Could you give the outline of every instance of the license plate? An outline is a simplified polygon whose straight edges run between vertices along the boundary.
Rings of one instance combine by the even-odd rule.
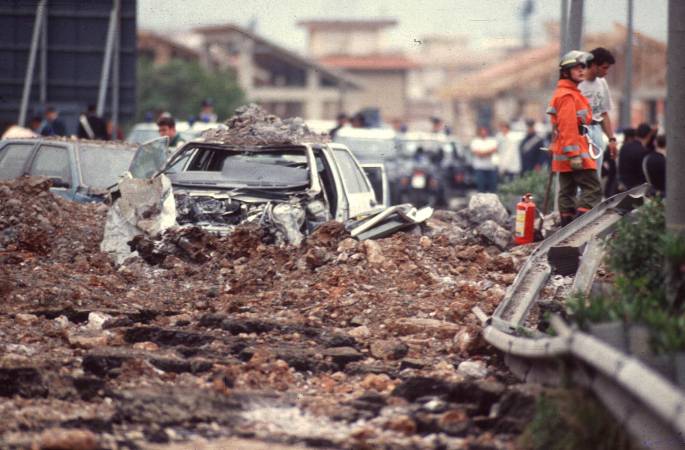
[[[411,184],[412,188],[417,189],[424,189],[426,186],[426,177],[423,175],[413,175],[411,180]]]

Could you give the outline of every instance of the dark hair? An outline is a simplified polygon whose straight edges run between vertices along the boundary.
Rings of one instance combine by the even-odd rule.
[[[644,138],[648,136],[651,133],[652,129],[650,125],[646,123],[641,123],[638,127],[636,131],[636,134],[638,138]]]
[[[624,136],[624,140],[628,138],[635,138],[636,134],[636,130],[633,128],[625,128],[623,131]]]
[[[600,66],[606,63],[611,65],[615,64],[615,59],[613,55],[610,51],[605,48],[601,47],[597,47],[590,52],[594,57],[589,61],[589,65],[596,65]]]
[[[87,107],[87,111],[88,113],[92,113],[96,112],[96,105],[94,104],[89,104]]]
[[[157,126],[166,126],[171,128],[175,128],[175,121],[173,117],[169,116],[164,116],[159,118],[157,122]]]
[[[347,114],[343,112],[339,113],[338,113],[336,117],[337,120],[347,120],[348,118]]]
[[[664,134],[657,136],[656,141],[657,148],[666,148],[666,142],[667,144],[666,137]]]
[[[52,105],[48,105],[45,110],[46,114],[47,113],[57,112],[57,109]]]

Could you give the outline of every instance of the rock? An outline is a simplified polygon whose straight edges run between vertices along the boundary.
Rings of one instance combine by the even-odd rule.
[[[506,249],[511,242],[512,238],[512,234],[508,231],[500,226],[494,220],[486,220],[478,226],[475,230],[476,233],[484,238],[491,243],[503,250]]]
[[[470,332],[467,328],[464,328],[455,335],[454,340],[453,340],[457,350],[462,354],[467,353],[469,349],[474,345],[475,338]]]
[[[429,362],[420,359],[410,358],[404,358],[400,364],[400,370],[409,369],[421,369],[429,365]]]
[[[108,320],[111,319],[111,316],[103,313],[97,312],[90,312],[88,315],[88,322],[85,327],[91,330],[100,330],[103,328],[103,324]]]
[[[107,345],[109,339],[109,335],[106,331],[104,333],[99,330],[86,330],[68,334],[67,338],[70,345],[73,347],[88,349],[99,347],[103,347]]]
[[[35,315],[31,314],[25,314],[19,313],[21,314],[16,314],[15,319],[16,323],[20,325],[29,325],[34,323],[40,319]]]
[[[347,364],[351,362],[360,360],[364,358],[362,354],[355,349],[351,347],[333,347],[325,350],[322,355],[326,356],[331,357],[332,361],[340,367],[343,367]]]
[[[138,342],[132,345],[133,348],[138,350],[149,351],[153,352],[159,350],[159,346],[153,342],[146,341],[142,342]]]
[[[369,337],[370,337],[371,333],[368,327],[363,325],[351,329],[348,333],[351,336],[356,339],[365,339]]]
[[[384,374],[368,374],[363,379],[360,384],[364,389],[370,390],[374,390],[380,392],[386,391],[391,385],[391,381],[388,375]]]
[[[465,411],[461,410],[450,410],[441,415],[438,420],[438,425],[442,431],[451,436],[465,436],[470,426],[470,421]]]
[[[382,265],[386,259],[383,255],[380,245],[376,241],[370,240],[363,241],[366,252],[367,259],[370,264],[375,265]]]
[[[507,226],[509,215],[496,194],[488,193],[478,193],[471,197],[467,211],[469,220],[476,224],[480,224],[486,221],[491,220],[502,226]]]
[[[313,247],[307,251],[304,257],[306,264],[311,270],[324,265],[330,260],[330,256],[328,252],[325,248],[321,247]]]
[[[392,395],[405,398],[410,401],[415,401],[417,398],[427,396],[438,396],[447,394],[450,390],[449,384],[442,380],[428,377],[412,377],[407,379],[393,390]]]
[[[427,236],[421,236],[421,237],[419,240],[419,244],[421,247],[425,249],[429,248],[432,244],[432,240]]]
[[[407,345],[400,341],[394,340],[380,340],[371,343],[370,348],[370,352],[373,357],[379,359],[386,359],[395,360],[400,359],[407,355],[409,349]]]
[[[62,315],[54,319],[54,322],[61,328],[67,328],[70,324],[69,320],[66,316]]]
[[[441,337],[446,337],[451,338],[462,328],[458,325],[453,323],[433,319],[415,318],[402,318],[395,321],[395,326],[400,333],[405,334],[411,334],[424,333]]]
[[[416,433],[417,429],[417,424],[413,419],[405,415],[401,415],[392,417],[387,421],[384,428],[387,429],[409,435]]]
[[[77,429],[72,429],[53,428],[42,431],[36,446],[42,450],[94,450],[98,448],[98,441],[96,435],[89,430]]]
[[[360,242],[355,239],[351,238],[347,238],[343,240],[338,244],[337,251],[338,253],[345,252],[355,252],[359,243]]]
[[[466,376],[474,378],[484,378],[488,373],[486,365],[481,361],[465,361],[460,363],[457,369],[458,372]]]

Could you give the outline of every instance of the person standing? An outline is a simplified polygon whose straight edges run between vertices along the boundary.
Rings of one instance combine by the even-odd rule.
[[[495,192],[497,188],[497,167],[495,157],[497,150],[497,140],[489,135],[489,130],[485,127],[478,127],[478,136],[471,141],[470,147],[473,158],[473,168],[478,192]]]
[[[174,149],[183,143],[179,134],[177,133],[175,125],[175,120],[172,116],[164,115],[157,120],[158,131],[160,136],[165,136],[169,138],[169,149]]]
[[[602,173],[604,148],[603,133],[609,138],[609,154],[612,159],[616,159],[617,149],[617,143],[609,113],[613,106],[608,84],[605,78],[611,66],[615,64],[615,59],[610,51],[602,47],[591,50],[592,58],[588,63],[585,78],[578,86],[583,95],[587,98],[591,106],[593,119],[589,127],[588,136],[597,147],[593,151],[599,154],[597,161],[597,168],[600,179]]]
[[[331,136],[331,140],[335,140],[337,132],[342,128],[348,124],[348,118],[346,113],[342,112],[336,116],[336,126],[329,131],[329,135]]]
[[[521,172],[521,159],[518,146],[513,140],[510,135],[510,125],[506,122],[501,122],[499,126],[500,130],[497,136],[499,167],[499,174],[505,182],[512,182]]]
[[[46,106],[45,119],[41,127],[40,135],[45,136],[67,136],[66,128],[63,122],[59,118],[59,114],[57,110],[54,106]]]
[[[645,176],[642,168],[643,160],[649,152],[645,146],[651,138],[652,133],[652,129],[650,125],[646,123],[641,123],[636,130],[636,138],[630,142],[622,146],[620,153],[619,151],[618,168],[619,182],[624,190],[630,189],[646,182]]]
[[[85,114],[81,114],[79,118],[78,137],[84,139],[94,139],[107,140],[109,137],[107,132],[107,128],[105,120],[97,115],[96,111],[96,107],[93,103],[87,106],[87,111]]]
[[[206,98],[208,99],[203,100],[201,104],[201,110],[199,114],[199,121],[206,123],[213,123],[217,122],[218,118],[217,114],[214,111],[214,101],[210,98]]]
[[[656,139],[656,149],[652,152],[648,153],[643,160],[643,172],[647,181],[658,195],[665,197],[666,193],[666,135],[659,135]]]
[[[536,133],[534,120],[528,119],[526,122],[527,131],[525,136],[521,142],[519,147],[519,151],[521,156],[522,170],[524,174],[531,171],[538,171],[548,164],[548,153],[542,149],[544,146],[544,139]]]
[[[559,63],[560,71],[559,80],[546,112],[550,115],[554,130],[551,148],[553,156],[552,163],[552,171],[558,173],[559,183],[558,204],[562,226],[567,225],[576,217],[590,210],[601,201],[601,188],[596,168],[596,161],[590,157],[588,140],[581,133],[581,125],[591,124],[592,114],[588,100],[578,89],[578,85],[584,78],[587,62],[593,56],[585,52],[574,50],[564,55]],[[579,190],[581,194],[576,198]]]

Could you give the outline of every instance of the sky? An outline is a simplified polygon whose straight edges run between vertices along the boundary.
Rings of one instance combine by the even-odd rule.
[[[236,0],[138,0],[138,23],[140,28],[167,32],[184,31],[201,25],[231,23],[246,26],[252,20],[256,20],[258,34],[292,50],[304,53],[306,42],[305,30],[295,24],[300,20],[316,18],[334,19],[365,18],[396,18],[399,24],[390,30],[388,37],[394,47],[409,50],[426,34],[466,35],[474,48],[480,48],[487,40],[516,38],[520,36],[520,11],[524,0],[344,0]],[[627,23],[627,0],[585,0],[584,17],[584,31],[599,32],[612,29],[614,22]],[[665,41],[667,29],[667,0],[634,0],[634,25],[636,30]],[[535,0],[535,11],[531,19],[533,40],[539,42],[545,37],[543,25],[547,20],[559,20],[561,0]]]

